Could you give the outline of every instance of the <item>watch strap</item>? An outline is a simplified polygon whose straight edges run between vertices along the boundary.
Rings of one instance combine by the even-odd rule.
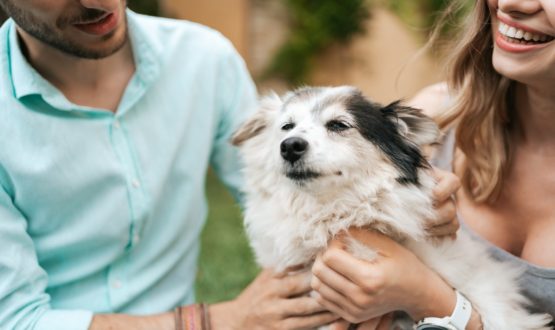
[[[449,317],[439,318],[433,317],[429,317],[422,320],[415,326],[415,330],[459,330],[449,323]]]
[[[461,294],[457,290],[456,293],[457,299],[454,311],[450,316],[442,318],[433,317],[429,317],[422,320],[416,325],[415,329],[418,330],[434,329],[455,330],[465,330],[472,313],[472,307],[469,301]]]
[[[470,319],[472,312],[472,306],[470,302],[459,292],[455,291],[457,296],[457,300],[455,308],[450,318],[450,323],[458,330],[465,330],[466,326]]]

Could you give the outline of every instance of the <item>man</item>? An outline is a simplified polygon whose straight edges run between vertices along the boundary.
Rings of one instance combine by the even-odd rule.
[[[0,29],[0,200],[0,325],[3,329],[174,329],[182,326],[172,311],[176,306],[194,303],[193,285],[201,231],[207,210],[203,189],[206,170],[210,163],[235,195],[240,182],[235,151],[228,145],[228,138],[255,103],[255,89],[243,63],[230,44],[217,33],[196,24],[143,16],[127,11],[125,0],[0,0],[0,5],[11,18]],[[310,289],[306,274],[278,276],[265,271],[235,300],[210,306],[209,314],[212,327],[218,329],[293,328],[317,326],[335,320],[315,300],[302,295]],[[184,317],[180,308],[177,318],[198,317],[195,313]]]

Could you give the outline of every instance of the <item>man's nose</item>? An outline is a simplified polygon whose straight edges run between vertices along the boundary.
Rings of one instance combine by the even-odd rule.
[[[286,139],[281,143],[280,147],[280,151],[282,158],[291,163],[293,163],[300,159],[303,155],[307,152],[309,145],[307,141],[301,138],[297,137],[291,137]]]

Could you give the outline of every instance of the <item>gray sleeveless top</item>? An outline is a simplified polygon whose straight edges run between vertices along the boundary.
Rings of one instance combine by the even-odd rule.
[[[464,224],[464,220],[459,213],[458,218],[461,225],[461,229],[466,231],[480,244],[486,245],[491,254],[495,259],[513,264],[524,269],[524,272],[519,281],[523,293],[529,298],[532,303],[531,309],[536,312],[548,313],[555,317],[555,268],[546,268],[537,266],[529,263],[496,246],[488,241],[480,237]],[[451,171],[454,152],[455,141],[454,132],[451,130],[446,136],[441,146],[431,163],[438,168]]]

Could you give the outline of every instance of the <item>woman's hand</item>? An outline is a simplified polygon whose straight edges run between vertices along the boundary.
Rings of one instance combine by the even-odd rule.
[[[456,233],[459,228],[459,223],[456,216],[456,205],[453,197],[461,185],[459,178],[453,173],[434,168],[432,173],[435,178],[437,183],[432,192],[434,201],[434,208],[436,211],[437,217],[434,219],[428,219],[426,226],[426,230],[429,236],[437,239],[452,238],[456,238]]]
[[[308,294],[311,290],[310,283],[311,275],[308,271],[292,275],[276,274],[269,270],[264,270],[259,275],[235,300],[210,306],[211,322],[213,329],[225,330],[260,329],[303,329],[312,328],[331,323],[339,318],[331,313]]]
[[[393,311],[406,311],[415,321],[428,316],[444,317],[451,314],[455,306],[456,298],[455,291],[435,273],[426,266],[410,251],[384,235],[364,229],[350,229],[349,235],[377,252],[377,258],[371,262],[355,258],[347,252],[343,237],[338,237],[331,242],[328,249],[317,258],[312,269],[314,275],[311,286],[318,294],[317,299],[319,303],[335,314],[352,323],[358,323],[376,318]]]

